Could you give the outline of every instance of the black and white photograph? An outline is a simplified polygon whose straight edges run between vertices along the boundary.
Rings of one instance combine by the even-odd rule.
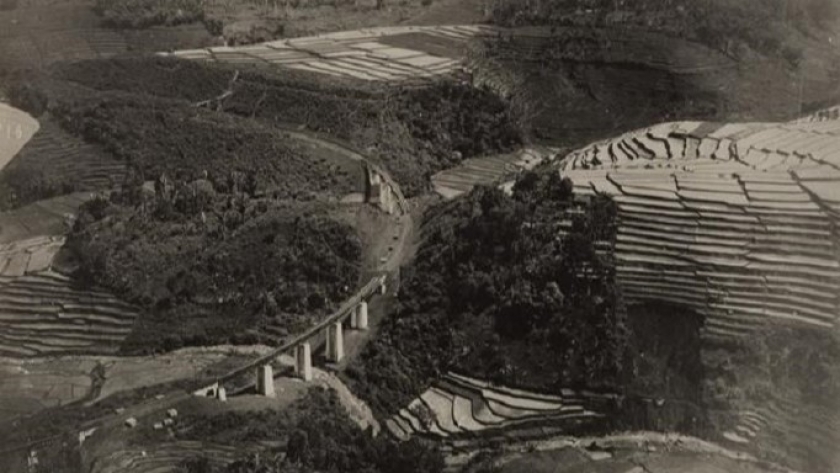
[[[0,0],[0,473],[840,473],[840,0]]]

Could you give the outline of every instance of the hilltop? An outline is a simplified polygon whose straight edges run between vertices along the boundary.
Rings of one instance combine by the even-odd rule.
[[[825,0],[776,2],[738,0],[643,2],[568,2],[550,0],[533,2],[498,2],[492,12],[493,23],[508,28],[473,50],[472,59],[479,82],[489,84],[530,113],[533,134],[538,141],[573,147],[646,125],[667,120],[766,121],[785,120],[828,105],[840,98],[840,57],[835,46],[840,40],[836,1]]]

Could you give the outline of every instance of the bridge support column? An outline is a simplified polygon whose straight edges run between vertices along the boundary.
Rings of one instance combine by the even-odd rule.
[[[218,400],[222,402],[226,402],[227,401],[226,390],[223,386],[220,386],[217,392],[217,396]]]
[[[383,280],[380,287],[380,293],[381,295],[385,295],[387,292],[387,279],[383,279]]]
[[[313,377],[311,357],[311,345],[307,342],[297,346],[295,353],[295,370],[297,375],[305,381],[311,381]]]
[[[257,393],[266,397],[275,397],[273,377],[273,370],[270,364],[258,366],[256,369],[257,371]]]
[[[326,353],[329,361],[336,363],[340,362],[344,358],[343,335],[343,329],[342,322],[338,321],[328,327]]]
[[[381,193],[380,206],[385,213],[391,213],[392,203],[392,192],[391,187],[387,185],[383,185]]]
[[[367,302],[363,300],[359,304],[354,312],[356,320],[356,328],[360,330],[368,330],[368,306]]]

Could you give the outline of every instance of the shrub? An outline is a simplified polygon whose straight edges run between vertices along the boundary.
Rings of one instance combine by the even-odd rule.
[[[96,0],[94,10],[104,19],[106,23],[112,26],[127,28],[144,28],[161,25],[170,26],[203,20],[204,15],[203,4],[202,0]]]

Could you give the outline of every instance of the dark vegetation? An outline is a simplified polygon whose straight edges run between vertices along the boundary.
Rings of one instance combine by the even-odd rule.
[[[523,2],[513,0],[494,3],[494,23],[510,26],[537,26],[540,34],[526,37],[533,29],[525,28],[525,35],[491,37],[474,52],[481,74],[509,97],[515,109],[528,110],[531,133],[540,141],[571,148],[658,122],[675,120],[730,121],[786,121],[806,112],[833,105],[840,97],[840,57],[835,46],[840,32],[840,3],[833,0],[654,0],[634,2],[550,0]]]
[[[189,460],[181,465],[181,471],[189,473],[302,473],[328,471],[378,473],[402,473],[407,472],[428,473],[441,472],[443,468],[443,457],[437,449],[416,439],[408,442],[397,442],[384,434],[374,438],[369,431],[363,431],[350,420],[334,391],[313,387],[305,397],[283,411],[271,410],[262,412],[228,413],[207,417],[184,418],[184,424],[189,426],[176,435],[182,438],[230,444],[238,444],[268,440],[285,444],[284,455],[267,454],[240,460],[223,469],[212,469],[208,463],[200,458]]]
[[[361,166],[294,137],[258,120],[214,111],[183,100],[119,91],[99,91],[45,78],[40,84],[22,86],[12,95],[34,113],[47,110],[65,130],[101,147],[130,168],[122,183],[84,206],[68,243],[77,260],[79,283],[105,287],[145,309],[124,348],[129,353],[174,349],[184,345],[257,342],[269,327],[273,336],[285,336],[313,323],[351,293],[358,281],[361,247],[353,229],[329,217],[338,198],[361,189]]]
[[[627,353],[627,328],[623,306],[614,284],[613,266],[609,260],[609,251],[601,251],[614,237],[614,205],[610,199],[600,197],[579,207],[573,201],[571,183],[555,172],[528,173],[516,184],[512,198],[496,188],[478,188],[466,196],[432,209],[426,216],[423,229],[424,240],[413,266],[404,271],[398,310],[382,323],[377,337],[347,371],[346,378],[379,415],[390,414],[403,407],[433,379],[451,369],[499,382],[545,390],[573,387],[619,390]],[[560,239],[557,235],[565,229],[569,232]]]
[[[619,7],[614,0],[540,0],[532,2],[506,1],[497,2],[491,15],[495,23],[510,26],[539,25],[566,26],[619,26],[642,27],[648,30],[659,31],[692,40],[697,40],[726,53],[735,53],[742,44],[757,52],[769,55],[783,55],[792,59],[800,54],[793,33],[822,38],[837,32],[840,4],[833,0],[646,0],[622,3]]]
[[[369,153],[388,168],[409,196],[427,189],[429,176],[466,158],[511,150],[523,142],[522,132],[507,105],[490,92],[473,88],[468,85],[445,80],[422,87],[392,87],[327,78],[288,71],[274,73],[256,71],[240,72],[224,67],[157,57],[148,58],[84,61],[55,67],[50,73],[58,80],[25,78],[38,86],[18,86],[11,95],[21,107],[29,110],[47,102],[53,105],[68,102],[68,96],[90,95],[94,88],[97,105],[85,104],[66,116],[69,126],[78,115],[106,118],[119,111],[138,127],[136,136],[147,136],[146,129],[155,126],[160,113],[149,105],[160,103],[147,96],[171,99],[182,103],[203,104],[216,111],[257,119],[263,122],[295,125],[345,141]],[[92,135],[108,137],[98,129],[90,129]],[[116,91],[133,92],[130,100]],[[180,120],[185,112],[179,112],[172,120]],[[212,120],[229,120],[216,115]]]
[[[160,25],[171,26],[199,21],[204,18],[203,2],[199,0],[96,0],[94,10],[103,18],[105,23],[111,26],[125,28],[143,28]]]
[[[763,457],[805,471],[831,471],[836,468],[837,427],[840,423],[837,414],[840,410],[840,344],[834,335],[808,328],[773,327],[736,342],[708,344],[703,348],[703,364],[707,374],[702,385],[702,393],[717,431],[733,428],[731,412],[755,412],[769,421],[753,442],[759,454]]]
[[[275,199],[252,199],[235,184],[230,188],[216,190],[211,181],[199,179],[194,181],[175,181],[174,185],[159,184],[156,194],[144,193],[139,181],[105,198],[96,199],[85,206],[70,237],[69,246],[78,260],[77,278],[84,283],[108,287],[127,300],[141,305],[145,311],[123,349],[131,353],[175,349],[185,345],[257,342],[262,327],[279,326],[287,333],[293,333],[315,322],[349,294],[358,281],[361,246],[353,230],[329,217],[330,207],[314,204],[304,206]]]

